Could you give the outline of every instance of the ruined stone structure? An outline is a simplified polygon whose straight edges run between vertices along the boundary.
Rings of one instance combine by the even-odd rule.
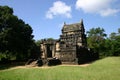
[[[56,58],[61,59],[59,60],[63,63],[69,63],[76,64],[88,61],[90,58],[90,53],[87,47],[87,44],[85,32],[83,21],[82,19],[79,23],[72,24],[68,24],[64,23],[62,30],[62,34],[61,34],[59,39],[57,40],[42,40],[41,45],[41,58],[44,59]]]

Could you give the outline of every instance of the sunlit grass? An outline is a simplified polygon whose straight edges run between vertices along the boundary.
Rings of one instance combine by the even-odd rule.
[[[0,80],[120,80],[120,57],[110,57],[100,60],[97,61],[93,63],[88,66],[84,67],[78,66],[55,66],[48,68],[21,68],[13,69],[1,70],[0,73]]]

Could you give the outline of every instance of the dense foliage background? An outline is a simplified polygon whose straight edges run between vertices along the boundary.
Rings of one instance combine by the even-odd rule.
[[[120,30],[119,28],[117,33],[114,32],[109,35],[109,37],[107,37],[107,34],[106,34],[104,29],[99,27],[97,28],[93,28],[88,31],[87,32],[87,37],[88,47],[93,49],[94,51],[99,53],[100,58],[106,57],[109,56],[120,56]]]

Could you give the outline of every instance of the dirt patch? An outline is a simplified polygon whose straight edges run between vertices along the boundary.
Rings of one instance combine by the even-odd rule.
[[[25,66],[17,66],[13,67],[9,68],[9,69],[13,69],[22,68],[28,68]]]
[[[52,68],[56,66],[40,66],[42,67],[34,66],[15,66],[17,67],[12,67],[8,69],[12,69],[25,68],[44,68],[42,69]]]
[[[57,67],[57,66],[43,66],[39,67],[37,66],[33,67],[35,66],[31,66],[27,65],[29,66],[17,66],[6,69],[5,70],[12,69],[27,68],[40,68],[45,69]],[[86,67],[90,65],[91,64],[87,64],[75,65],[67,64],[63,64],[61,65],[57,65],[60,66],[75,66]],[[4,71],[4,70],[0,70],[3,71]]]
[[[52,68],[57,66],[44,66],[40,67],[36,66],[35,67],[29,66],[15,66],[17,67],[13,67],[10,69],[22,68]],[[86,67],[90,65],[91,64],[87,64],[75,65],[63,64],[61,65],[57,65],[60,66],[77,66]]]
[[[64,64],[59,66],[77,66],[86,67],[90,65],[91,64],[87,64],[75,65]]]

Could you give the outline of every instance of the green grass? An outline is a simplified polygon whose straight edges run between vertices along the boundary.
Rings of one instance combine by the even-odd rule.
[[[86,67],[74,66],[56,66],[49,68],[25,68],[11,69],[1,70],[0,73],[0,80],[120,80],[120,57],[107,57],[109,58],[105,58],[101,60],[99,60]]]

